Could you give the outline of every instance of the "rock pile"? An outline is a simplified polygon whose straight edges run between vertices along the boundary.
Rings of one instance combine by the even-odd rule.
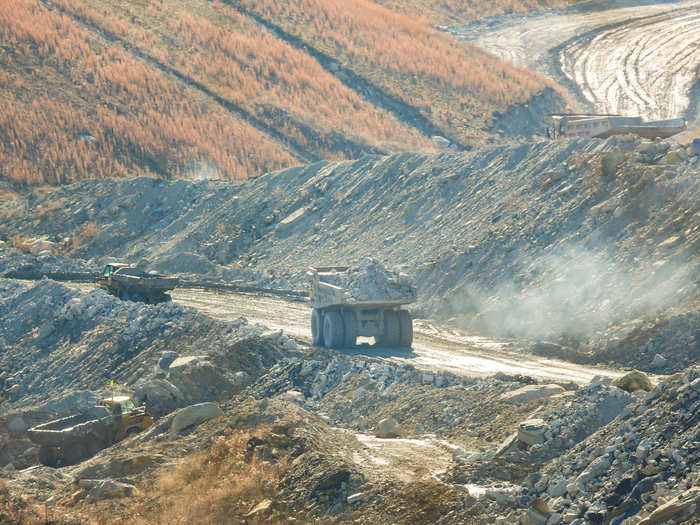
[[[319,278],[324,282],[343,288],[346,292],[351,302],[411,300],[415,299],[416,293],[411,278],[406,274],[392,272],[383,267],[376,259],[368,257],[361,261],[358,265],[350,267],[347,271],[339,271],[323,272]]]
[[[617,525],[681,522],[699,513],[698,487],[700,478],[700,367],[694,367],[667,379],[658,385],[649,393],[626,405],[615,420],[550,463],[539,474],[531,478],[531,494],[545,499],[551,512],[544,518],[567,524],[602,523]]]
[[[219,321],[173,302],[154,305],[118,300],[98,289],[85,293],[46,279],[29,285],[21,285],[12,281],[2,281],[0,309],[0,341],[4,350],[0,354],[0,380],[4,387],[3,395],[11,402],[4,405],[5,410],[41,404],[58,392],[73,390],[108,391],[112,379],[120,390],[135,388],[141,396],[151,395],[156,409],[173,410],[174,405],[213,400],[244,380],[235,373],[257,373],[278,359],[289,340],[283,335],[274,340],[264,338],[266,328],[248,324],[246,320]],[[144,384],[150,377],[154,380],[150,387]]]
[[[101,269],[96,265],[94,260],[86,261],[82,259],[56,254],[49,250],[33,254],[23,252],[17,249],[0,246],[0,277],[34,279],[44,276],[61,276],[65,278],[78,279],[94,278]]]
[[[555,405],[538,411],[531,419],[522,423],[511,446],[502,448],[500,454],[505,455],[515,463],[541,464],[550,459],[558,456],[612,421],[634,398],[623,390],[606,384],[596,378],[588,385],[564,397]]]

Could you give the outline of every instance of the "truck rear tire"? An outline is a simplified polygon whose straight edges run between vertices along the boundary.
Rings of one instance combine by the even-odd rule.
[[[405,310],[400,310],[398,313],[399,317],[400,333],[400,346],[405,347],[411,347],[413,340],[413,335],[412,318],[409,312]]]
[[[57,451],[54,447],[46,446],[41,446],[39,449],[39,460],[41,464],[51,467],[56,467],[58,462]]]
[[[92,457],[100,451],[105,448],[105,444],[101,441],[96,439],[91,439],[86,445],[86,453],[88,457]]]
[[[344,348],[354,348],[356,345],[358,333],[357,313],[353,310],[343,310],[344,334]]]
[[[398,312],[391,310],[384,310],[384,334],[380,341],[380,345],[387,347],[394,347],[399,346],[401,337],[401,335]]]
[[[67,465],[72,465],[77,464],[87,458],[86,454],[87,450],[86,444],[81,441],[77,441],[77,442],[62,446],[66,466]]]
[[[323,317],[319,309],[314,308],[312,311],[311,322],[312,337],[312,341],[314,346],[323,346],[324,342],[323,331]]]
[[[327,348],[338,349],[342,348],[344,341],[344,325],[343,320],[339,312],[335,311],[327,312],[324,318],[323,331],[324,343]]]

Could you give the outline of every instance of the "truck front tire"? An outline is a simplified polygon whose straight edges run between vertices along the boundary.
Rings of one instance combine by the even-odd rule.
[[[344,325],[343,320],[339,312],[335,311],[326,312],[323,325],[323,335],[325,346],[332,349],[338,349],[342,348],[344,341]]]

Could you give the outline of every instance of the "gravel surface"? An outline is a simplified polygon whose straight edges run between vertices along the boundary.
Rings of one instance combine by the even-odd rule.
[[[643,1],[588,2],[569,8],[548,10],[524,16],[507,15],[494,17],[448,28],[452,34],[509,61],[542,72],[568,88],[584,106],[595,112],[642,116],[649,120],[684,117],[693,122],[699,117],[692,109],[697,102],[691,88],[696,84],[700,55],[694,49],[700,39],[700,8],[694,0],[654,2]]]

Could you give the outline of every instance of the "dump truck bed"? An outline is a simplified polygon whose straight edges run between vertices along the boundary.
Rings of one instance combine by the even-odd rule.
[[[105,409],[99,413],[77,414],[36,426],[28,430],[28,436],[36,444],[47,446],[59,446],[69,440],[80,438],[95,434],[100,435],[104,434],[107,429],[112,417]],[[101,414],[101,418],[95,416]]]
[[[128,288],[135,289],[143,289],[151,291],[157,291],[164,292],[176,288],[178,284],[178,279],[174,277],[154,276],[146,276],[124,275],[120,273],[115,273],[113,277],[114,281]]]
[[[331,284],[318,281],[315,286],[316,290],[312,302],[312,306],[316,308],[323,308],[331,306],[351,306],[361,308],[389,308],[412,303],[415,301],[415,297],[411,298],[391,300],[356,300],[348,296],[346,290],[340,287]]]
[[[415,302],[416,296],[415,288],[410,287],[410,293],[403,297],[397,298],[387,298],[367,300],[354,298],[347,289],[324,281],[324,277],[336,276],[338,272],[345,272],[350,268],[347,266],[327,266],[325,267],[311,267],[307,273],[311,278],[312,282],[311,293],[311,299],[312,307],[317,308],[325,308],[335,306],[351,306],[357,308],[392,308],[397,307]]]

